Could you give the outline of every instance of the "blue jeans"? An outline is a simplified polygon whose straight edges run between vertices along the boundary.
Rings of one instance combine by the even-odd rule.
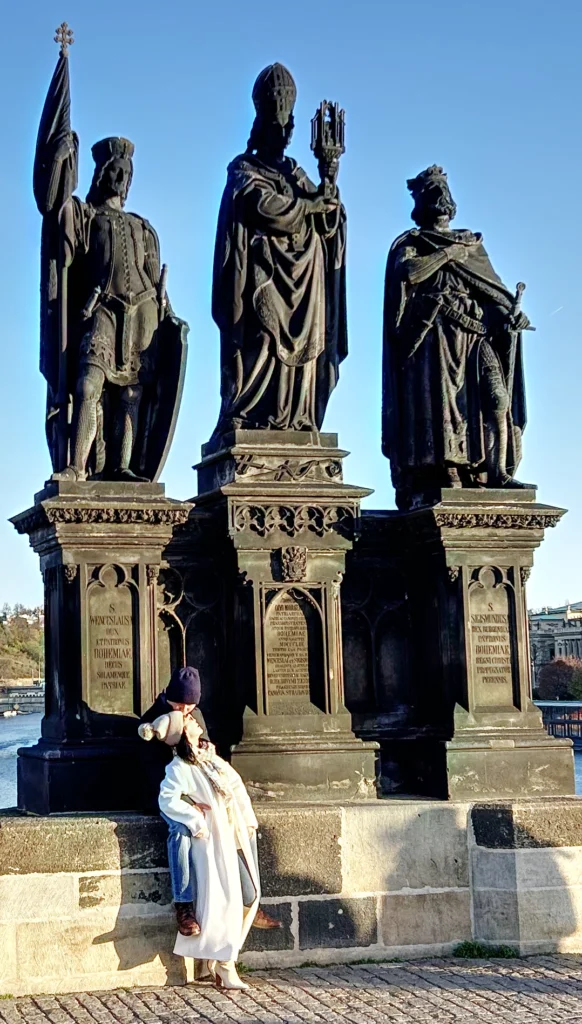
[[[168,826],[167,850],[173,898],[174,902],[190,902],[196,905],[197,893],[197,881],[191,854],[193,837],[187,826],[172,819],[160,812],[161,816]],[[243,854],[238,850],[240,880],[244,907],[250,907],[256,898],[256,890]],[[258,872],[258,862],[256,840],[253,836],[251,843],[254,862]]]
[[[167,850],[173,897],[174,902],[188,902],[195,903],[197,895],[197,884],[191,856],[192,835],[187,826],[169,818],[161,811],[161,816],[168,826]]]

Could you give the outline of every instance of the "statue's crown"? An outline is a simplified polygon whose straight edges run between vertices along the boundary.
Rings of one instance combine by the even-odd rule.
[[[276,116],[284,115],[287,119],[293,110],[297,93],[295,82],[290,72],[281,63],[274,63],[265,68],[258,76],[253,87],[252,98],[257,113],[272,113]]]
[[[443,183],[447,185],[447,176],[442,167],[436,165],[432,165],[419,173],[415,178],[406,180],[408,189],[415,198],[426,189],[430,185]]]
[[[109,137],[99,141],[93,145],[92,150],[93,158],[97,166],[101,166],[112,158],[132,159],[135,147],[131,141],[122,137]]]

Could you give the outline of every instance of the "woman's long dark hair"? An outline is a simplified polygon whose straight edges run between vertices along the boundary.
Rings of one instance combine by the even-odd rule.
[[[184,730],[178,743],[175,748],[176,755],[189,764],[197,764],[196,748],[192,744]],[[210,743],[206,740],[200,737],[199,744],[199,748],[203,749],[207,749]]]

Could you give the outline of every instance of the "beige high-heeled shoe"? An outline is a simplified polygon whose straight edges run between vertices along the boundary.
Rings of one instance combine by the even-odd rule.
[[[198,975],[196,980],[204,980],[211,979],[214,983],[216,980],[216,960],[202,960]]]
[[[232,990],[249,990],[249,985],[242,981],[237,972],[235,962],[231,960],[227,962],[215,962],[215,970],[216,982],[219,987]]]

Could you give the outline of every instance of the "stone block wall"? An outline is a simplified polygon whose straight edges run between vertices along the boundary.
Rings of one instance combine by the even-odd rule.
[[[578,952],[582,951],[582,800],[565,800],[553,799],[537,803],[476,805],[472,808],[469,838],[475,933],[485,942],[517,946],[523,954],[549,951]]]
[[[259,846],[264,904],[284,925],[278,932],[251,931],[241,958],[251,966],[275,966],[444,954],[465,939],[514,945],[521,950],[582,950],[582,801],[558,799],[520,804],[461,804],[400,800],[345,805],[259,806]],[[0,995],[107,989],[184,982],[193,978],[193,963],[173,956],[175,930],[165,849],[165,827],[159,819],[129,814],[41,818],[23,817],[11,812],[0,814]]]

